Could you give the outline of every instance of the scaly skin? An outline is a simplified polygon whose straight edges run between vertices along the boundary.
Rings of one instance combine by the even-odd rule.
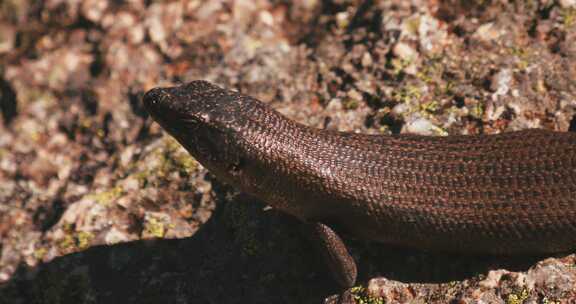
[[[223,89],[204,81],[195,81],[179,87],[153,89],[144,96],[144,104],[153,117],[197,159],[217,177],[265,201],[276,208],[309,222],[321,222],[339,228],[357,238],[423,249],[472,253],[518,254],[546,253],[568,251],[576,248],[576,134],[533,129],[496,135],[432,137],[413,135],[366,135],[314,129],[287,119],[263,103],[251,97]]]

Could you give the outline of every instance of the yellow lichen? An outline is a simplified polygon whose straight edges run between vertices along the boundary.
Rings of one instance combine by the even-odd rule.
[[[346,98],[345,100],[344,98],[343,105],[344,109],[349,110],[354,110],[358,108],[359,104],[360,103],[356,100],[351,98]]]
[[[57,243],[58,248],[62,251],[68,252],[73,250],[75,247],[75,239],[73,235],[74,233],[73,225],[65,223],[62,227],[62,229],[64,233],[64,237],[60,240]]]
[[[34,257],[39,260],[42,260],[46,254],[47,253],[47,249],[45,248],[39,248],[34,251]]]
[[[445,85],[444,92],[444,94],[449,95],[451,95],[455,92],[453,92],[455,85],[455,83],[451,81],[447,81]]]
[[[106,206],[113,202],[114,200],[118,198],[124,193],[124,189],[120,186],[117,186],[113,188],[99,193],[88,195],[88,198],[92,199],[98,203],[99,204]]]
[[[431,101],[423,103],[420,104],[420,111],[423,112],[424,112],[424,114],[436,112],[440,107],[440,103],[438,101],[434,100],[432,101]]]
[[[91,232],[81,231],[75,235],[78,250],[79,249],[85,249],[89,247],[91,241],[94,237],[95,236]]]
[[[384,299],[381,297],[374,297],[370,295],[367,291],[367,289],[361,286],[356,286],[358,287],[353,287],[351,290],[353,297],[356,303],[361,304],[384,304]]]
[[[520,70],[524,70],[530,65],[532,57],[533,57],[532,50],[531,50],[527,48],[517,47],[513,47],[509,49],[510,54],[514,56],[518,59],[517,66]]]
[[[570,27],[575,24],[576,24],[576,8],[572,7],[570,7],[562,10],[561,13],[563,21],[564,26],[566,27]]]
[[[391,62],[393,69],[393,73],[394,75],[398,75],[403,72],[404,72],[404,69],[408,67],[412,62],[412,60],[406,59],[402,59],[396,58],[391,61]]]
[[[440,77],[443,71],[442,58],[441,56],[434,56],[427,59],[425,63],[421,66],[419,70],[415,76],[420,80],[428,84],[434,83],[434,79]]]
[[[551,300],[546,297],[544,297],[542,301],[543,304],[561,304],[561,302],[559,301]]]
[[[160,238],[165,236],[166,230],[164,223],[157,218],[152,216],[147,216],[145,220],[144,229],[143,234],[145,235]]]
[[[474,105],[470,111],[470,115],[478,119],[482,119],[482,118],[484,114],[484,109],[483,105],[479,102]]]
[[[148,182],[148,177],[150,173],[150,171],[146,170],[142,170],[144,171],[141,171],[134,173],[134,178],[137,180],[140,187],[145,187]]]
[[[529,293],[527,289],[525,288],[518,293],[516,293],[508,295],[506,302],[508,304],[523,304],[528,297],[529,297]]]
[[[65,233],[63,238],[57,243],[58,248],[62,251],[67,252],[82,250],[88,248],[90,244],[94,237],[93,233],[85,231],[75,231],[73,224],[64,224],[62,227],[63,232]]]
[[[104,138],[105,137],[105,133],[103,129],[98,129],[96,132],[96,136],[100,138]]]
[[[182,174],[189,174],[195,170],[196,170],[198,166],[196,161],[187,153],[185,149],[181,147],[179,143],[174,139],[170,137],[166,137],[164,148],[159,153],[160,161],[161,159],[159,174],[162,176],[166,176],[172,172],[176,171]]]
[[[399,90],[393,92],[391,97],[401,103],[405,103],[407,104],[411,102],[412,101],[420,99],[422,95],[419,88],[414,86],[407,86],[403,87]]]

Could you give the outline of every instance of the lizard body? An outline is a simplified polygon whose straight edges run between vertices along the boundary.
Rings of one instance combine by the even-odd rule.
[[[470,253],[511,254],[536,254],[568,251],[576,248],[576,133],[532,129],[495,135],[431,137],[416,135],[369,135],[314,129],[290,120],[254,98],[218,87],[205,81],[195,81],[178,87],[154,89],[145,94],[144,103],[151,116],[174,137],[201,163],[217,177],[308,223],[318,223],[309,229],[325,250],[334,274],[343,286],[354,284],[356,267],[341,241],[330,227],[337,227],[357,238],[422,249]]]

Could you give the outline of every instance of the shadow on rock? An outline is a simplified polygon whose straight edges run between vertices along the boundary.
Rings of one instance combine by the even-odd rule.
[[[490,270],[503,269],[511,271],[526,271],[545,257],[531,256],[503,256],[469,255],[450,253],[434,253],[402,248],[393,248],[385,244],[350,241],[349,245],[359,257],[359,279],[365,282],[372,277],[384,277],[388,279],[409,283],[434,283],[438,284],[464,280],[487,274]]]
[[[192,237],[185,239],[159,239],[93,247],[81,252],[63,256],[34,268],[21,266],[12,280],[0,287],[0,303],[243,303],[322,303],[325,297],[338,292],[337,286],[328,275],[322,263],[296,228],[298,224],[294,219],[273,210],[265,210],[264,205],[242,196],[232,203],[222,203],[209,221]],[[448,282],[486,273],[490,269],[501,268],[526,270],[537,260],[532,258],[470,257],[455,255],[433,255],[411,250],[390,249],[387,245],[348,241],[359,266],[361,283],[376,275],[406,282]]]
[[[271,210],[265,211],[262,204],[235,202],[220,206],[207,223],[189,239],[158,239],[92,247],[80,252],[59,257],[47,263],[31,268],[21,265],[12,280],[0,286],[0,303],[248,303],[321,303],[325,296],[337,291],[331,281],[318,272],[317,267],[309,258],[308,247],[296,230],[290,229],[296,224],[293,219]]]

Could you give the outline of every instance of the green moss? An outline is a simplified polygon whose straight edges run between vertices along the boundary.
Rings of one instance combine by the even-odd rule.
[[[353,296],[356,303],[361,304],[383,304],[385,303],[383,298],[381,297],[374,297],[368,294],[367,289],[361,286],[357,286],[359,287],[353,287],[351,290]]]

